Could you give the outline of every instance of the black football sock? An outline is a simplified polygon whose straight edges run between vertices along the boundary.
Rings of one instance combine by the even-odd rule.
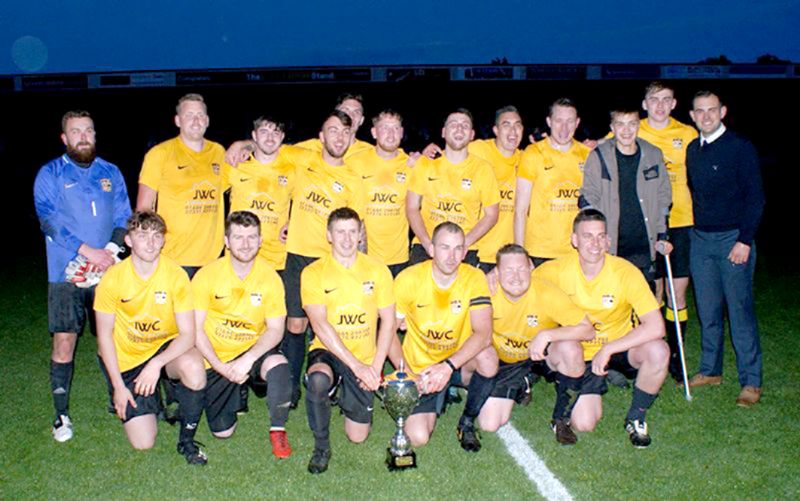
[[[193,440],[196,432],[197,426],[201,416],[204,406],[205,388],[197,391],[189,389],[181,383],[175,384],[175,393],[180,409],[180,422],[179,443]]]
[[[267,397],[266,399],[270,415],[271,427],[284,427],[288,418],[292,387],[290,380],[290,373],[288,364],[281,363],[268,371],[266,375],[267,387]]]
[[[307,376],[307,382],[306,401],[308,422],[315,439],[315,448],[325,450],[330,449],[329,434],[329,425],[331,414],[330,399],[328,395],[331,385],[331,379],[325,374],[321,372],[315,372]]]
[[[60,363],[51,360],[50,374],[51,388],[56,417],[57,420],[60,415],[68,415],[69,411],[69,399],[70,389],[74,368],[74,362]]]
[[[652,406],[657,397],[657,394],[650,394],[642,390],[634,385],[632,401],[630,408],[626,417],[626,421],[631,421],[638,420],[644,423],[646,411]]]
[[[577,377],[573,377],[567,376],[561,373],[556,373],[555,383],[556,399],[553,411],[552,420],[568,419],[579,396],[583,380],[583,376]]]
[[[481,409],[490,396],[495,386],[495,378],[487,378],[476,372],[473,374],[467,387],[467,396],[462,415],[459,424],[472,424],[474,420],[479,414]]]
[[[306,353],[306,336],[305,332],[299,333],[293,333],[286,329],[281,345],[281,350],[288,360],[291,374],[291,380],[294,387],[299,388],[303,365]]]

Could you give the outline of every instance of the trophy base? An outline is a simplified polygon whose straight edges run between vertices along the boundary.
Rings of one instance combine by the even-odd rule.
[[[402,471],[408,469],[417,467],[416,460],[416,453],[413,451],[406,455],[398,456],[393,455],[390,448],[387,448],[387,454],[386,463],[389,471]]]

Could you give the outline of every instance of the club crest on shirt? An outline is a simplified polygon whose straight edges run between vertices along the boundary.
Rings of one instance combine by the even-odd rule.
[[[673,149],[682,149],[683,145],[683,139],[681,138],[673,138],[672,141],[672,145]]]
[[[451,311],[453,314],[457,314],[461,313],[462,309],[462,304],[460,300],[455,300],[450,302]]]
[[[342,184],[337,181],[334,181],[332,187],[332,188],[336,193],[340,193],[343,191],[344,187]]]
[[[250,301],[252,305],[257,307],[262,305],[262,294],[258,292],[255,292],[250,294]]]
[[[534,314],[529,314],[531,315],[527,315],[526,320],[527,318],[527,325],[530,327],[537,327],[538,325],[538,316]]]
[[[219,175],[220,173],[220,165],[217,163],[212,163],[211,167],[214,174],[215,175]]]
[[[106,178],[102,178],[101,180],[100,178],[100,183],[101,189],[105,192],[111,192],[112,190],[112,182],[110,179]]]
[[[374,281],[364,281],[362,285],[363,289],[363,293],[366,295],[370,295],[374,293],[374,288],[375,286]]]
[[[580,171],[583,172],[584,172],[584,170],[585,162],[579,162],[578,165]]]
[[[288,183],[288,179],[287,177],[283,175],[279,175],[278,178],[278,184],[281,186],[286,186]]]
[[[606,294],[602,296],[602,304],[604,308],[611,308],[614,306],[615,302],[615,297],[611,294]]]
[[[406,178],[406,174],[402,172],[397,172],[396,175],[396,179],[397,183],[405,183]]]
[[[470,179],[462,179],[461,181],[461,185],[462,189],[467,190],[471,189],[472,184],[472,180]]]
[[[156,304],[160,304],[161,305],[166,304],[167,298],[167,292],[165,291],[155,291],[154,295],[155,301]]]

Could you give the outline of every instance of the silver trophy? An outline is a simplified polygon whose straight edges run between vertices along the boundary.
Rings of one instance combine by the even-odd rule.
[[[419,399],[419,393],[415,381],[408,376],[401,363],[399,370],[393,374],[386,377],[383,390],[383,405],[396,423],[396,430],[390,441],[390,445],[388,449],[386,462],[389,470],[396,471],[416,467],[416,455],[411,446],[410,440],[404,430],[405,421],[417,404]]]

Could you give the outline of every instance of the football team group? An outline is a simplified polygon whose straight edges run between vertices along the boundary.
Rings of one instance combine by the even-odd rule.
[[[602,397],[609,383],[633,389],[623,428],[635,448],[652,443],[645,416],[669,375],[681,386],[686,380],[676,333],[686,332],[686,291],[692,276],[703,347],[698,371],[687,381],[690,387],[722,384],[723,316],[729,317],[741,391],[735,403],[747,408],[761,396],[761,354],[752,293],[756,233],[764,206],[758,158],[752,143],[721,123],[728,111],[716,93],[700,90],[691,101],[690,114],[698,130],[671,118],[677,102],[669,84],[653,81],[644,92],[642,119],[637,108],[611,109],[609,136],[581,143],[573,138],[581,120],[574,102],[566,97],[553,102],[546,118],[549,133],[520,150],[524,130],[520,112],[510,105],[496,111],[492,139],[476,139],[471,112],[460,108],[447,115],[440,134],[444,142],[407,155],[400,147],[404,132],[401,114],[387,108],[371,118],[373,145],[355,137],[365,120],[361,96],[344,94],[321,124],[319,137],[288,146],[283,122],[266,115],[253,120],[252,137],[225,148],[205,138],[210,116],[202,96],[188,93],[178,101],[174,122],[180,133],[145,154],[133,212],[120,169],[96,155],[94,122],[87,111],[68,111],[61,122],[65,154],[41,167],[34,184],[35,205],[45,239],[48,270],[48,321],[53,343],[50,376],[55,413],[52,434],[59,443],[73,438],[69,399],[76,342],[87,321],[97,338],[99,363],[108,385],[109,411],[117,414],[133,449],[152,448],[159,418],[180,422],[177,450],[192,465],[208,462],[194,437],[203,412],[214,437],[231,438],[252,394],[267,402],[272,453],[282,459],[293,453],[284,426],[303,393],[314,444],[307,470],[324,473],[331,458],[329,430],[332,407],[340,407],[348,440],[357,443],[367,440],[386,362],[411,374],[422,396],[404,425],[413,446],[428,443],[440,415],[467,390],[455,435],[465,451],[480,450],[480,431],[495,431],[509,420],[515,405],[528,405],[534,383],[555,387],[551,427],[559,444],[575,444],[578,432],[591,432],[602,417]]]

